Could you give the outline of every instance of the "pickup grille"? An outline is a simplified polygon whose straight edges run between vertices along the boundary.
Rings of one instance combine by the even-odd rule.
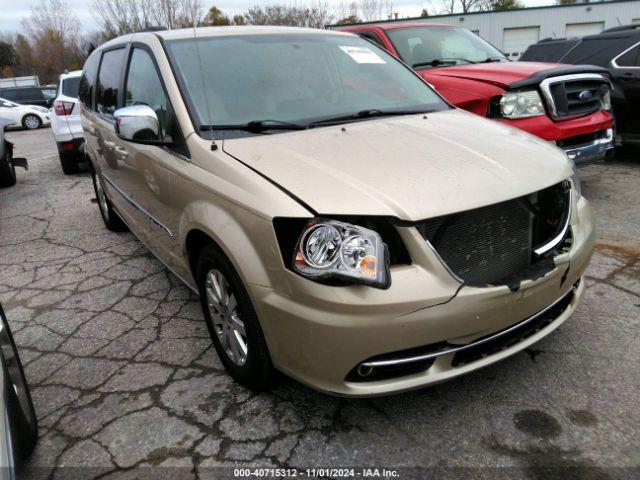
[[[476,286],[508,283],[515,277],[528,271],[534,264],[543,259],[533,254],[534,248],[546,243],[558,235],[569,215],[569,188],[567,182],[562,182],[551,187],[522,197],[480,208],[430,219],[417,225],[418,231],[431,245],[451,272],[466,284]]]
[[[574,79],[572,76],[551,78],[542,82],[541,86],[553,118],[558,119],[565,119],[588,115],[597,111],[602,108],[603,95],[609,90],[609,83],[605,78],[599,75],[585,75],[585,78],[576,75]]]

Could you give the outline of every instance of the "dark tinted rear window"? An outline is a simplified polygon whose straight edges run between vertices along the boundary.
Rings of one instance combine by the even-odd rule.
[[[96,80],[96,76],[100,59],[100,52],[93,52],[84,64],[82,75],[80,79],[78,96],[81,102],[90,109],[93,109],[93,96]]]
[[[519,60],[524,61],[553,62],[557,62],[580,41],[576,39],[562,42],[544,42],[532,45],[526,50]]]
[[[99,113],[111,116],[118,106],[118,93],[125,55],[125,48],[118,48],[120,49],[107,51],[103,55],[98,76],[98,80],[96,88],[96,109]]]
[[[71,78],[67,78],[62,81],[61,86],[61,93],[66,96],[69,97],[77,98],[79,90],[80,77],[73,77]]]

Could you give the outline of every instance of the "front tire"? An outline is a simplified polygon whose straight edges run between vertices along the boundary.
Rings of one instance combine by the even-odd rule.
[[[37,115],[33,114],[28,114],[24,116],[22,120],[22,124],[25,129],[34,130],[40,128],[42,124],[42,121]]]
[[[10,153],[6,152],[3,158],[0,159],[0,187],[8,187],[12,186],[16,184],[16,176],[15,167],[12,162],[12,158]]]
[[[259,321],[249,296],[237,272],[225,255],[212,243],[202,249],[197,261],[196,276],[204,316],[215,348],[221,361],[230,375],[239,383],[256,392],[268,389],[275,383],[276,375]]]
[[[92,180],[100,213],[104,223],[108,230],[116,232],[121,232],[126,231],[129,229],[115,211],[112,204],[108,198],[94,169],[90,162],[88,162],[92,178]]]

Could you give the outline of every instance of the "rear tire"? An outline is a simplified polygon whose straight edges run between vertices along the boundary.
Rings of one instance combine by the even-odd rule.
[[[42,121],[37,115],[33,114],[26,114],[22,120],[22,124],[25,129],[34,130],[40,128],[42,125]]]
[[[104,223],[108,230],[116,232],[123,232],[129,229],[115,211],[111,202],[107,197],[100,181],[97,176],[95,170],[90,162],[88,162],[93,184],[100,213]]]
[[[249,296],[240,278],[232,264],[212,242],[205,246],[201,251],[197,261],[196,276],[203,313],[215,348],[221,361],[230,375],[239,383],[256,392],[265,390],[275,385],[276,375],[258,318]],[[225,294],[217,296],[216,291],[225,291],[227,302],[218,301],[225,298]],[[225,335],[232,340],[225,341]],[[223,333],[226,324],[227,334]],[[212,278],[218,279],[212,284]],[[242,349],[241,355],[236,354]]]
[[[75,174],[79,172],[79,168],[78,161],[77,157],[72,155],[67,154],[59,153],[59,157],[63,173],[67,175]]]
[[[9,187],[15,185],[16,181],[16,176],[15,167],[12,162],[10,153],[6,152],[3,158],[0,159],[0,187]]]

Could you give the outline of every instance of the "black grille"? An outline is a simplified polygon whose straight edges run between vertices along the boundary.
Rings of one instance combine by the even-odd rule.
[[[572,117],[588,115],[595,112],[601,108],[602,102],[602,97],[609,88],[605,79],[599,80],[592,79],[588,80],[576,80],[556,83],[552,83],[549,88],[555,107],[555,117]]]
[[[428,240],[450,270],[468,285],[483,286],[489,284],[506,283],[522,272],[528,271],[534,262],[533,249],[554,237],[562,226],[568,206],[568,185],[564,182],[538,192],[489,206],[427,220],[417,225],[418,230],[424,238]]]

